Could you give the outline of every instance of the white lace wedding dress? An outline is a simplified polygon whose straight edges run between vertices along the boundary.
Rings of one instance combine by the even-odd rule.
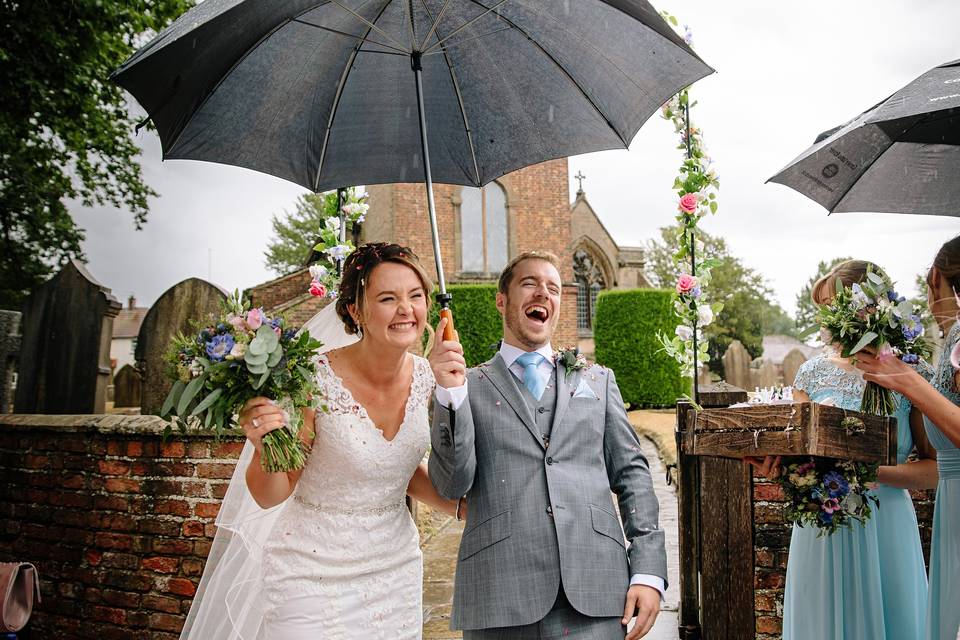
[[[264,545],[262,584],[264,603],[262,637],[271,640],[312,637],[318,640],[391,639],[421,638],[422,631],[422,563],[417,529],[405,505],[405,492],[411,475],[424,456],[429,443],[427,405],[435,383],[428,361],[415,356],[414,373],[403,422],[393,441],[387,440],[329,366],[326,356],[321,355],[318,367],[321,388],[325,389],[329,408],[316,414],[316,437],[300,481]]]

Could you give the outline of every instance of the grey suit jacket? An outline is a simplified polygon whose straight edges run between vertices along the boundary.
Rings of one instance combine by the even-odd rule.
[[[532,415],[501,355],[467,372],[468,397],[455,412],[435,402],[429,473],[437,492],[450,499],[467,495],[468,516],[459,551],[451,626],[455,629],[475,629],[529,624],[543,619],[554,604],[561,581],[570,604],[587,616],[621,616],[631,574],[647,574],[667,578],[664,534],[658,525],[659,510],[648,466],[627,416],[613,372],[597,365],[567,374],[561,365],[556,368],[557,402],[549,445],[545,447]],[[589,397],[572,397],[582,379],[594,393]],[[616,494],[623,527],[614,512],[610,491]],[[630,545],[624,547],[624,531]]]

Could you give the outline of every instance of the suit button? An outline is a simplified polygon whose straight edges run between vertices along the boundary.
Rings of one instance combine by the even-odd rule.
[[[545,411],[546,411],[544,407],[539,407],[537,411],[541,414],[545,413]]]
[[[549,465],[550,465],[554,464],[554,460],[552,457],[548,456],[546,459],[546,463]]]
[[[545,511],[546,511],[547,514],[551,516],[553,515],[553,511],[551,506],[547,506]]]

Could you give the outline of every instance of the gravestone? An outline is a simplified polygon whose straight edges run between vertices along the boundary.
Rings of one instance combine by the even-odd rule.
[[[799,349],[794,348],[786,355],[783,361],[783,383],[788,386],[792,386],[798,371],[801,366],[808,358]]]
[[[109,359],[113,321],[122,306],[109,289],[98,283],[78,260],[71,260],[61,271],[41,286],[23,302],[21,343],[15,403],[17,413],[88,414],[104,412],[110,372]]]
[[[135,355],[141,383],[140,405],[142,414],[157,414],[172,384],[165,374],[164,356],[173,337],[179,332],[189,334],[194,332],[196,323],[220,314],[222,304],[228,295],[220,288],[202,279],[190,278],[175,285],[162,294],[147,313],[141,325],[136,344]]]
[[[132,365],[128,364],[122,367],[117,373],[114,378],[114,408],[140,407],[141,403],[141,381],[140,374]]]
[[[19,332],[21,313],[16,311],[0,310],[0,413],[10,413],[13,400],[13,386],[21,340]]]
[[[735,387],[743,389],[753,388],[750,372],[750,365],[751,359],[749,354],[741,342],[737,340],[733,340],[727,349],[722,358],[725,374],[724,378],[727,383]]]
[[[775,365],[770,360],[760,360],[755,364],[759,364],[756,368],[751,370],[753,384],[751,388],[760,387],[760,388],[773,387],[779,384],[779,376]]]

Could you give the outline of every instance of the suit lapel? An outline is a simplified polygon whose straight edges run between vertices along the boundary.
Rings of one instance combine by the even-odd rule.
[[[561,423],[568,406],[575,387],[578,377],[574,370],[569,377],[569,382],[567,372],[562,363],[558,362],[555,367],[556,387],[556,406],[553,418],[551,433],[551,437],[555,437],[558,428]]]
[[[536,428],[532,414],[513,379],[513,375],[507,367],[502,357],[498,353],[483,369],[490,381],[516,413],[536,441],[543,447],[542,439]]]

